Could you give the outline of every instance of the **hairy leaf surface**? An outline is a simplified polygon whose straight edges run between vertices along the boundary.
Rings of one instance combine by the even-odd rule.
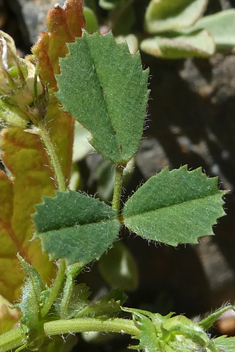
[[[126,301],[127,297],[122,291],[118,290],[113,290],[99,300],[88,305],[86,307],[76,314],[76,318],[85,317],[92,317],[113,316],[113,314],[121,311],[121,305]]]
[[[54,198],[44,197],[44,203],[35,207],[37,211],[34,217],[35,226],[37,232],[37,236],[41,238],[44,250],[48,253],[51,259],[61,258],[65,258],[68,264],[79,262],[86,264],[99,257],[107,250],[118,235],[120,224],[116,217],[116,213],[112,209],[112,208],[96,199],[90,197],[76,192],[71,191],[67,192],[57,192]]]
[[[150,33],[156,33],[163,32],[171,30],[177,30],[182,28],[191,26],[201,17],[205,10],[208,2],[208,0],[166,0],[162,1],[156,0],[151,0],[146,11],[145,16],[145,26],[146,30]]]
[[[174,246],[176,246],[180,243],[197,243],[197,239],[202,236],[213,234],[211,227],[216,223],[216,219],[225,215],[222,207],[223,203],[222,197],[226,192],[218,191],[217,178],[208,178],[199,168],[193,171],[188,171],[186,165],[179,169],[170,171],[168,168],[163,169],[160,173],[152,177],[141,187],[137,191],[125,204],[123,211],[124,224],[132,231],[145,238]]]
[[[147,82],[148,78],[148,71],[142,71],[141,61],[139,53],[131,55],[125,43],[118,45],[110,32],[104,37],[97,33],[90,35],[84,33],[83,38],[77,38],[76,42],[68,45],[69,51],[69,55],[60,61],[61,67],[61,74],[57,76],[59,90],[56,95],[63,105],[65,109],[71,113],[81,124],[91,132],[92,136],[90,142],[95,149],[112,162],[125,164],[135,153],[141,140],[148,96]]]
[[[235,337],[231,337],[221,336],[213,340],[215,345],[217,348],[219,352],[234,352],[235,341]]]

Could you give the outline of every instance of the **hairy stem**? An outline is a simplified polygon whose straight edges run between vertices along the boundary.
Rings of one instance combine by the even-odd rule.
[[[64,280],[66,267],[66,264],[64,259],[60,259],[59,264],[58,271],[52,287],[51,288],[50,294],[47,299],[41,311],[41,314],[43,318],[46,314],[47,314],[58,294],[62,286]]]
[[[38,134],[42,139],[48,152],[52,166],[54,170],[55,176],[58,186],[59,191],[65,192],[66,190],[66,186],[64,176],[62,170],[57,153],[56,154],[55,148],[51,140],[48,132],[43,121],[38,123]]]
[[[100,332],[112,332],[124,334],[129,334],[133,336],[138,335],[140,331],[135,325],[133,321],[128,319],[112,318],[107,319],[91,318],[77,318],[79,319],[62,320],[58,320],[44,323],[44,331],[45,335],[49,337],[54,335],[58,335],[74,333],[95,331]],[[5,334],[1,335],[0,344],[0,352],[6,352],[12,349],[23,345],[26,341],[26,337],[27,327],[24,325],[11,330]]]
[[[124,167],[121,165],[117,165],[116,168],[116,173],[114,187],[112,204],[112,208],[116,211],[117,215],[119,214],[121,197],[123,180],[123,175]]]
[[[45,126],[44,121],[38,123],[38,134],[42,139],[48,152],[52,166],[53,167],[58,186],[59,191],[66,192],[66,186],[64,176],[62,170],[57,153],[53,144],[50,138],[48,131]],[[58,269],[58,271],[49,295],[41,311],[42,318],[47,314],[58,294],[61,288],[64,281],[65,272],[66,268],[66,264],[64,259],[60,259]]]
[[[135,325],[133,321],[128,319],[113,318],[109,319],[87,318],[77,318],[79,319],[64,320],[60,320],[44,323],[44,330],[45,334],[49,336],[70,333],[87,332],[91,331],[106,332],[127,333],[125,334],[135,335],[139,334],[139,329]]]

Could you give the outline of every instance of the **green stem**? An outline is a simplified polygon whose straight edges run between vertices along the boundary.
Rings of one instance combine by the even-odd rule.
[[[132,335],[138,335],[140,331],[135,325],[133,321],[128,319],[122,319],[118,318],[110,319],[86,318],[77,318],[79,319],[64,320],[60,320],[44,323],[44,331],[47,336],[57,335],[61,334],[85,332],[93,331],[104,332],[109,332],[124,333]]]
[[[58,186],[59,191],[65,192],[67,188],[65,183],[64,176],[62,170],[57,153],[56,152],[53,144],[51,140],[48,132],[43,121],[38,123],[38,134],[42,139],[48,152],[52,166],[54,170],[55,176]]]
[[[58,270],[56,277],[53,284],[51,288],[50,294],[47,299],[41,311],[41,316],[44,317],[48,312],[52,305],[54,301],[57,297],[60,290],[62,286],[64,279],[66,267],[66,264],[64,259],[60,259]]]
[[[3,352],[11,350],[20,346],[26,343],[27,339],[26,335],[27,329],[27,327],[23,325],[21,327],[15,328],[1,335],[0,336],[0,352]]]
[[[46,336],[50,337],[54,335],[68,334],[73,333],[96,331],[101,332],[112,332],[124,334],[129,334],[136,337],[140,332],[138,328],[137,328],[132,320],[127,319],[113,318],[108,319],[88,318],[77,318],[79,319],[62,320],[58,320],[44,323],[44,332]],[[18,327],[0,336],[0,352],[5,352],[23,345],[23,344],[27,342],[26,337],[27,328],[24,324],[22,327]]]
[[[67,188],[65,183],[64,176],[62,170],[57,153],[51,140],[48,131],[45,126],[44,121],[38,122],[38,134],[42,139],[48,152],[52,166],[53,167],[58,186],[59,191],[65,192]],[[48,313],[48,312],[57,296],[61,288],[64,281],[65,272],[66,268],[65,259],[60,259],[58,271],[49,295],[41,311],[42,318]]]
[[[112,208],[116,211],[117,215],[119,214],[121,197],[123,180],[123,175],[124,167],[121,165],[117,165],[116,167],[116,171],[114,187],[112,204]]]

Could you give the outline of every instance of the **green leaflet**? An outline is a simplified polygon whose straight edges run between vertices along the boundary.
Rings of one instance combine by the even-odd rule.
[[[107,159],[115,163],[124,164],[131,159],[137,150],[141,140],[146,110],[146,106],[149,93],[147,88],[148,70],[143,71],[139,53],[131,55],[126,44],[124,43],[117,45],[111,32],[104,36],[97,33],[90,35],[84,33],[82,38],[77,38],[74,44],[68,44],[69,55],[60,61],[61,69],[61,74],[57,75],[57,79],[59,90],[56,95],[66,109],[86,128],[91,132],[92,136],[90,142],[94,148],[98,151]]]
[[[213,39],[208,31],[204,30],[198,30],[185,35],[178,35],[174,37],[169,38],[159,37],[149,38],[142,41],[140,45],[141,50],[145,52],[154,56],[159,57],[170,59],[174,59],[190,57],[207,57],[212,56],[215,52],[216,47]]]
[[[87,300],[91,293],[90,293],[89,289],[86,285],[82,283],[82,284],[75,285],[74,281],[73,281],[71,276],[69,276],[66,281],[63,291],[63,296],[61,300],[59,298],[57,303],[58,305],[58,309],[60,313],[60,318],[63,319],[70,319],[72,318],[87,305],[89,301]]]
[[[215,345],[217,348],[219,352],[234,352],[235,341],[235,337],[231,337],[221,336],[213,340]]]
[[[156,0],[151,0],[146,11],[145,18],[145,26],[146,30],[150,33],[156,33],[163,32],[171,30],[179,30],[179,29],[192,26],[203,14],[207,6],[208,0],[166,0],[162,1]]]
[[[111,245],[118,235],[120,224],[116,216],[116,214],[112,208],[98,200],[76,192],[70,191],[66,192],[56,192],[56,197],[44,197],[44,203],[36,206],[36,212],[34,219],[36,230],[36,236],[40,237],[42,241],[42,245],[44,249],[49,255],[51,259],[64,258],[68,264],[79,262],[82,264],[86,264],[100,257]]]
[[[219,309],[213,313],[209,315],[209,316],[199,322],[198,325],[202,327],[204,330],[208,330],[215,322],[217,320],[218,320],[223,313],[230,309],[234,309],[233,306],[229,305],[225,307],[223,307]]]
[[[136,309],[122,308],[124,311],[132,313],[135,324],[140,331],[134,338],[139,340],[139,345],[131,346],[132,349],[142,349],[149,352],[182,352],[197,351],[220,352],[216,348],[213,340],[211,340],[204,330],[200,326],[184,316],[180,315],[171,317],[175,313],[170,313],[166,316],[162,316],[161,314],[148,312],[142,310]]]
[[[83,309],[76,314],[76,318],[85,317],[92,317],[92,318],[96,317],[113,316],[113,314],[121,311],[121,305],[126,301],[127,297],[123,292],[117,289],[118,290],[113,290],[99,300],[88,305]]]
[[[216,219],[225,215],[222,207],[223,203],[222,197],[226,192],[218,191],[217,178],[208,178],[199,168],[193,171],[188,171],[186,165],[179,169],[170,171],[168,168],[163,169],[160,173],[152,177],[141,187],[137,191],[126,203],[122,212],[124,223],[129,229],[142,237],[174,246],[176,246],[180,243],[197,243],[198,237],[213,234],[211,227],[216,223]]]
[[[41,277],[35,268],[29,264],[18,254],[17,256],[27,276],[23,287],[22,288],[22,298],[21,302],[17,305],[20,309],[22,313],[21,323],[26,325],[28,330],[27,329],[28,342],[32,341],[40,336],[40,329],[43,329],[40,320],[40,299],[41,293],[44,288],[43,282]]]

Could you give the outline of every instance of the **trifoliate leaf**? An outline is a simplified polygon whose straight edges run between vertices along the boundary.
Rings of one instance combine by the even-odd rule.
[[[152,177],[141,187],[137,191],[126,203],[123,210],[123,214],[124,223],[129,229],[142,237],[174,246],[176,246],[180,243],[197,243],[197,239],[202,236],[213,234],[211,227],[216,223],[216,219],[225,215],[222,207],[223,203],[222,197],[226,192],[218,191],[217,178],[208,178],[199,168],[193,171],[188,171],[186,165],[178,169],[170,171],[168,168],[163,169],[160,173]]]
[[[179,35],[172,38],[156,37],[143,40],[140,45],[141,50],[145,52],[154,56],[169,59],[173,59],[193,57],[203,57],[203,58],[212,56],[215,52],[216,47],[213,39],[209,33],[205,30],[201,30],[185,35]]]
[[[208,2],[208,0],[166,0],[162,1],[156,0],[151,0],[146,11],[145,16],[145,26],[146,30],[150,33],[156,33],[163,32],[171,30],[178,30],[182,28],[191,26],[201,17],[205,10]]]
[[[98,200],[76,192],[70,191],[68,192],[56,192],[56,197],[44,197],[44,203],[36,206],[36,212],[34,219],[36,230],[36,236],[41,238],[43,248],[49,255],[51,259],[61,258],[65,258],[68,264],[79,262],[86,264],[100,257],[111,245],[118,235],[120,225],[115,212],[112,208]]]
[[[69,55],[60,61],[61,69],[61,74],[57,76],[59,90],[56,95],[66,109],[86,128],[91,132],[92,136],[90,142],[94,148],[98,151],[107,159],[113,162],[123,164],[130,160],[135,153],[141,140],[148,96],[147,82],[148,78],[148,71],[142,71],[141,61],[139,53],[131,56],[126,43],[118,45],[110,32],[103,37],[97,33],[89,35],[85,32],[82,38],[77,38],[75,43],[68,45]]]

